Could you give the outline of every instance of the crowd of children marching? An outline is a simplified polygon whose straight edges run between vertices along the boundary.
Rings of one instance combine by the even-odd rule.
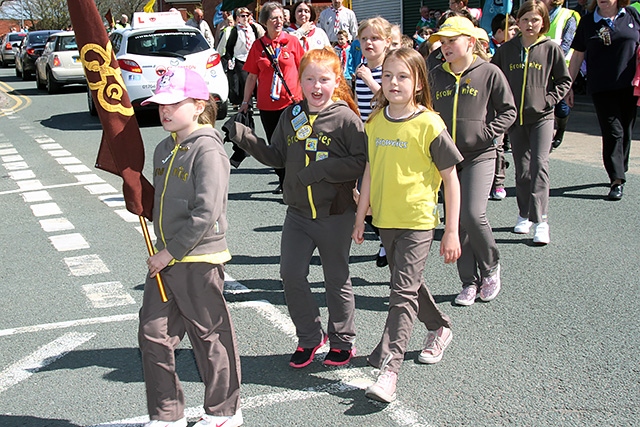
[[[439,252],[445,263],[457,263],[461,289],[454,302],[463,306],[496,299],[502,287],[500,255],[486,212],[489,198],[503,199],[504,158],[500,148],[507,141],[513,152],[518,210],[513,232],[527,234],[534,229],[533,242],[540,245],[550,244],[549,209],[549,155],[553,138],[554,108],[570,90],[571,80],[562,48],[544,36],[551,29],[548,8],[542,0],[523,2],[515,18],[499,15],[493,19],[491,37],[476,25],[467,7],[444,13],[437,25],[428,8],[421,8],[422,19],[412,40],[380,16],[361,21],[355,38],[347,28],[337,28],[341,8],[334,5],[336,26],[332,45],[307,51],[300,61],[298,85],[304,98],[294,100],[283,112],[269,142],[233,118],[223,125],[225,136],[265,165],[284,169],[283,198],[287,208],[281,239],[280,272],[289,313],[299,342],[288,363],[295,369],[312,364],[316,351],[328,341],[330,348],[323,363],[330,366],[346,366],[356,353],[355,301],[349,271],[350,242],[363,243],[367,223],[380,239],[379,267],[388,265],[390,276],[389,309],[380,341],[367,357],[367,362],[379,370],[376,381],[364,392],[368,398],[388,403],[395,400],[397,380],[416,318],[426,327],[425,343],[417,359],[422,363],[439,363],[453,336],[450,318],[438,308],[422,276],[436,228],[440,224],[439,190],[443,199],[445,224]],[[221,291],[224,264],[230,257],[224,237],[229,166],[219,167],[225,155],[220,134],[200,118],[207,115],[208,92],[191,72],[163,76],[151,101],[159,104],[163,127],[174,133],[159,144],[155,157],[157,254],[148,259],[149,272],[141,314],[140,335],[152,426],[185,426],[184,404],[171,353],[186,331],[190,335],[200,370],[206,372],[205,417],[197,425],[242,425],[238,400],[240,379],[235,337]],[[325,329],[307,277],[312,254],[317,248],[322,262],[329,319]],[[161,304],[152,278],[160,271],[165,276],[170,302]],[[181,178],[172,172],[176,164],[194,172]],[[175,284],[183,281],[197,289],[193,294]],[[282,25],[281,14],[277,13],[271,25]],[[272,42],[267,35],[260,39],[267,47]],[[419,52],[413,40],[422,42]],[[213,318],[202,314],[216,311]]]

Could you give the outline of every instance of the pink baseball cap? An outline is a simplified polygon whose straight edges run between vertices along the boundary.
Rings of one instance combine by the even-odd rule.
[[[165,105],[178,103],[188,98],[203,100],[209,100],[209,92],[206,83],[201,75],[191,69],[183,68],[169,68],[162,77],[158,79],[153,96],[141,102],[142,106],[153,103]]]

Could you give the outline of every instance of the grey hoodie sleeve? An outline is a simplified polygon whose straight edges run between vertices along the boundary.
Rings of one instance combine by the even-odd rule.
[[[494,70],[492,77],[492,88],[489,103],[495,112],[495,116],[491,121],[487,123],[485,130],[485,141],[490,141],[505,133],[511,125],[515,122],[517,115],[517,110],[512,92],[507,80],[503,73],[498,67],[491,64],[491,66]]]

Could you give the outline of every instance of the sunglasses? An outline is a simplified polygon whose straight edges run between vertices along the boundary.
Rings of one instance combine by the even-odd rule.
[[[237,16],[241,17],[245,17],[244,18],[251,16],[247,14],[241,14]]]

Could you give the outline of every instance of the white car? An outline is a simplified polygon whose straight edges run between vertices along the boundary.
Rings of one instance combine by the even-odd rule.
[[[226,118],[228,105],[228,81],[221,63],[221,56],[211,47],[198,29],[186,25],[179,12],[168,12],[148,13],[140,12],[134,14],[131,28],[114,30],[109,36],[130,99],[134,109],[144,108],[139,103],[152,96],[158,79],[170,68],[187,67],[199,72],[203,77],[218,106],[218,119]],[[91,96],[88,96],[89,109],[92,114],[96,114]]]
[[[79,54],[74,32],[72,31],[65,31],[50,35],[41,56],[35,61],[35,76],[36,84],[38,89],[46,89],[49,94],[56,93],[63,85],[74,84],[86,84],[86,80],[82,63]]]

